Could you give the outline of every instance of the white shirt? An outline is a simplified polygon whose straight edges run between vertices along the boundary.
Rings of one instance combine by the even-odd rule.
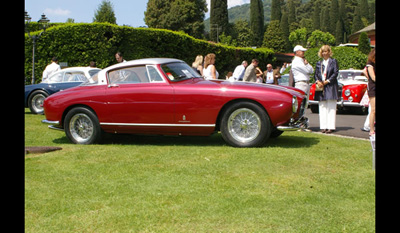
[[[325,81],[327,73],[327,70],[330,58],[326,59],[328,60],[323,60],[322,64],[324,65],[324,70],[322,72],[322,81]]]
[[[235,79],[234,80],[238,81],[238,80],[242,81],[244,76],[245,70],[245,69],[244,65],[238,65],[235,69],[233,75],[231,76]]]
[[[275,83],[274,82],[273,70],[271,68],[271,71],[267,71],[266,79],[266,83],[269,84]]]
[[[211,67],[215,66],[211,64],[206,68],[203,68],[203,74],[206,80],[214,79],[213,78],[213,77],[211,73]],[[216,73],[216,79],[218,79],[219,75],[218,71],[216,70],[215,69]]]
[[[295,56],[292,62],[292,72],[294,77],[294,81],[296,82],[300,81],[304,81],[308,82],[310,78],[310,74],[312,74],[314,70],[313,71],[313,67],[309,64],[305,65],[304,63],[304,59],[300,57],[296,56]]]
[[[42,82],[52,75],[54,73],[59,70],[61,70],[60,64],[59,66],[57,63],[53,62],[51,64],[47,65],[44,71],[43,70],[42,78]]]

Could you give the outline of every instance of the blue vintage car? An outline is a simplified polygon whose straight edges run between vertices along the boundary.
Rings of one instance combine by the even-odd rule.
[[[55,93],[65,89],[77,86],[85,82],[90,81],[91,77],[99,72],[101,69],[97,68],[85,67],[69,67],[56,72],[47,79],[39,84],[27,85],[25,87],[25,107],[29,107],[32,113],[37,114],[43,114],[43,103],[45,98]]]

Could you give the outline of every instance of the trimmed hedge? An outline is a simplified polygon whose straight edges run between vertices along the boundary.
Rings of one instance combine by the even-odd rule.
[[[331,47],[333,53],[332,57],[336,59],[337,59],[339,67],[340,70],[349,69],[351,68],[356,69],[363,69],[365,66],[367,62],[367,55],[361,53],[358,49],[349,47]],[[311,65],[315,68],[316,64],[319,60],[322,60],[322,58],[318,57],[318,52],[320,48],[310,48],[312,49],[308,49],[305,53],[305,57]]]
[[[36,60],[35,73],[36,82],[40,82],[43,70],[49,64],[52,57],[57,56],[60,62],[68,62],[68,66],[88,66],[91,60],[95,60],[98,68],[104,68],[116,63],[114,55],[117,51],[121,51],[124,55],[124,60],[129,60],[153,57],[167,57],[181,59],[191,65],[197,55],[200,54],[204,56],[209,53],[216,53],[216,67],[222,77],[229,71],[233,71],[236,66],[240,64],[242,60],[246,60],[250,62],[254,58],[260,59],[260,67],[264,67],[269,63],[273,63],[275,59],[273,50],[265,48],[254,49],[250,48],[240,48],[210,43],[206,41],[193,38],[184,33],[161,29],[135,28],[124,26],[119,26],[107,23],[69,23],[48,28],[36,43],[35,62]],[[31,77],[32,65],[32,41],[25,33],[25,77]],[[31,78],[27,78],[28,83]]]

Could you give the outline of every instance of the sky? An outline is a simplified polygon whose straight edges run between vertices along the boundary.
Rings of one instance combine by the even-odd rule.
[[[51,22],[65,22],[69,18],[74,19],[76,23],[84,22],[89,23],[93,22],[94,13],[102,1],[103,0],[25,0],[25,9],[33,21],[38,21],[43,13],[44,13]],[[144,19],[144,13],[146,10],[148,0],[110,0],[114,7],[114,12],[115,12],[118,25],[128,25],[135,27],[146,26]],[[250,2],[250,0],[228,0],[228,8]],[[209,17],[209,10],[206,14],[205,19]],[[210,4],[210,0],[206,0],[208,5]]]

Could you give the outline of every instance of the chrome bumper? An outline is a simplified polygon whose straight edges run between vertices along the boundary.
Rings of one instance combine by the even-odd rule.
[[[59,121],[50,121],[46,119],[42,120],[41,122],[45,124],[49,124],[48,128],[52,129],[59,130],[63,131],[64,130],[60,124],[59,125]]]
[[[362,107],[364,106],[357,102],[343,101],[337,101],[337,106],[344,107]],[[309,100],[309,104],[312,105],[318,105],[319,101],[311,100]]]
[[[307,129],[309,126],[309,121],[307,117],[303,116],[301,118],[294,122],[294,120],[292,119],[288,126],[278,126],[277,129],[281,131],[296,131],[300,129]]]

